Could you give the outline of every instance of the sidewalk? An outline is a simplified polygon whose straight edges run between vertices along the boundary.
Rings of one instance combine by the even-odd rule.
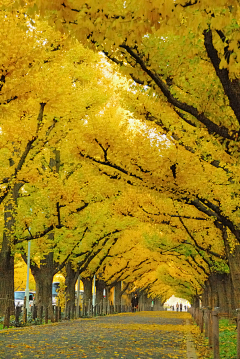
[[[186,324],[190,317],[189,313],[163,312],[139,312],[137,313],[128,313],[88,319],[81,319],[49,325],[29,327],[21,329],[16,329],[0,332],[0,359],[12,359],[21,358],[25,359],[42,358],[93,358],[104,359],[119,358],[134,359],[138,358],[155,359],[164,359],[168,358],[183,359],[197,359],[190,335],[190,322]]]

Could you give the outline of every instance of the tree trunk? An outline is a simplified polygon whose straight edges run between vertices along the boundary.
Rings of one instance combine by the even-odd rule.
[[[106,285],[104,281],[102,280],[96,280],[96,304],[99,304],[103,299],[103,291],[106,287]]]
[[[229,312],[235,308],[234,301],[233,287],[230,274],[226,273],[211,273],[207,281],[205,282],[205,286],[203,294],[203,306],[208,307],[214,308],[215,307],[219,307],[221,312]]]
[[[11,192],[9,193],[4,206],[4,228],[3,233],[2,244],[0,254],[0,316],[4,315],[5,310],[6,306],[10,306],[10,313],[14,313],[14,253],[13,253],[15,242],[14,234],[15,228],[15,218],[16,214],[17,200],[19,194],[19,190],[23,184],[15,184]]]
[[[43,305],[46,309],[47,306],[49,309],[49,316],[51,317],[53,316],[52,305],[52,284],[54,273],[53,253],[48,253],[45,257],[40,263],[40,267],[35,266],[31,266],[31,270],[35,280],[36,284],[36,305],[39,306]]]
[[[223,236],[225,247],[226,253],[227,255],[230,272],[231,279],[234,290],[234,303],[236,307],[235,309],[236,309],[240,308],[240,246],[238,245],[235,246],[234,251],[231,251],[228,240],[227,235],[226,229],[223,229]]]
[[[234,302],[234,296],[232,295],[233,291],[233,288],[230,275],[231,274],[225,273],[221,274],[217,274],[218,280],[217,282],[218,284],[219,301],[218,306],[220,307],[220,311],[226,313],[228,313],[235,309],[233,306]]]
[[[75,288],[77,272],[72,267],[71,262],[68,262],[66,266],[66,270],[67,274],[66,275],[65,282],[66,288],[65,286],[66,302],[66,312],[68,309],[70,305],[70,309],[74,304],[75,306]]]
[[[2,249],[0,253],[0,316],[3,316],[5,312],[6,307],[10,305],[10,313],[14,313],[14,257],[11,252],[11,248],[9,246],[8,250],[4,250]],[[4,243],[4,238],[3,241]]]
[[[218,273],[211,273],[209,277],[209,282],[211,289],[211,305],[210,303],[211,308],[219,307],[219,278],[217,274]]]
[[[114,304],[117,305],[121,305],[121,293],[122,295],[121,288],[121,282],[118,282],[114,288]]]
[[[205,286],[202,294],[202,306],[204,307],[208,307],[208,292],[206,288],[206,283],[208,282],[205,282]]]
[[[200,304],[199,297],[198,295],[194,295],[192,298],[192,306],[195,308],[199,308]]]
[[[230,253],[228,259],[229,261],[230,273],[234,290],[234,301],[236,306],[235,310],[236,309],[240,308],[240,250],[239,246],[236,246],[234,251],[231,255]]]
[[[36,303],[38,307],[42,306],[48,309],[48,313],[50,317],[54,320],[53,316],[52,299],[52,287],[53,277],[56,272],[56,266],[54,262],[54,256],[53,252],[49,252],[40,262],[40,268],[36,264],[31,266],[31,270],[35,280],[36,284]],[[49,165],[54,172],[59,173],[60,159],[60,153],[58,150],[54,149],[50,158]],[[54,239],[54,232],[49,232],[48,237],[49,241],[53,243]]]
[[[82,280],[84,287],[84,299],[85,303],[88,303],[90,299],[90,303],[92,303],[92,279],[91,277],[89,278],[82,278]]]

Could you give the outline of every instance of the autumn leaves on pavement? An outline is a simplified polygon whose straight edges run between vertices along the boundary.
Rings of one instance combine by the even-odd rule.
[[[105,359],[116,358],[159,358],[180,358],[187,359],[186,344],[186,335],[195,329],[193,325],[186,325],[186,320],[190,318],[190,313],[182,313],[162,311],[163,312],[150,312],[124,313],[118,315],[76,320],[45,326],[33,327],[21,329],[15,329],[7,331],[2,331],[0,337],[0,345],[1,359],[6,358],[63,358],[101,358]]]

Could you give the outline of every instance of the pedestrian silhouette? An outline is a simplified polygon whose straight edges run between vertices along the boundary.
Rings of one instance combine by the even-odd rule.
[[[132,312],[136,312],[136,311],[138,308],[138,297],[136,292],[135,294],[132,298],[131,300],[132,308]]]

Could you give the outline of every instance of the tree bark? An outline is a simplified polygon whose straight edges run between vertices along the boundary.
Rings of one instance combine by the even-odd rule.
[[[11,250],[11,247],[9,247],[8,250],[1,251],[0,256],[0,316],[3,316],[5,312],[6,307],[10,305],[10,312],[13,313],[14,311],[14,257]]]
[[[31,266],[31,270],[35,280],[36,284],[36,305],[39,306],[43,305],[46,309],[47,306],[49,309],[49,316],[51,317],[53,316],[52,305],[52,284],[54,273],[55,275],[54,270],[53,253],[49,253],[42,259],[40,263],[40,267],[35,266]]]
[[[114,301],[115,305],[121,305],[121,294],[122,296],[121,287],[121,282],[119,282],[115,285],[114,290]]]
[[[212,273],[209,277],[205,284],[203,295],[203,306],[212,308],[216,307],[220,307],[220,312],[228,313],[235,309],[234,291],[230,274],[226,273]]]
[[[230,272],[231,279],[234,291],[234,305],[236,306],[235,310],[236,309],[240,308],[240,246],[238,245],[235,246],[234,250],[231,250],[228,240],[227,233],[226,229],[224,228],[222,232],[223,232],[223,236],[226,253],[227,255]]]
[[[219,307],[219,301],[220,303],[219,296],[219,277],[217,273],[214,273],[209,276],[209,282],[211,289],[211,302],[210,304],[211,308],[218,307]]]
[[[233,297],[232,299],[233,288],[230,275],[228,273],[224,273],[222,274],[216,274],[217,278],[218,296],[219,300],[218,305],[220,307],[220,311],[226,313],[228,313],[235,309],[232,305],[234,301],[232,301]]]
[[[105,287],[106,289],[106,283],[102,280],[96,280],[96,304],[99,304],[103,299],[103,291]]]
[[[15,243],[14,233],[15,229],[15,221],[17,202],[18,197],[20,188],[21,188],[22,184],[15,184],[12,189],[9,193],[4,206],[4,227],[3,234],[2,245],[0,253],[0,316],[4,315],[5,310],[6,306],[10,306],[10,313],[14,313],[14,253],[13,251]]]
[[[91,304],[92,302],[92,279],[91,277],[89,278],[82,278],[82,280],[84,287],[84,299],[85,303],[88,303],[90,299]]]
[[[75,306],[75,289],[76,279],[78,271],[75,271],[72,267],[71,262],[68,262],[66,266],[66,270],[67,274],[66,275],[65,282],[66,288],[65,286],[66,302],[66,310],[68,310],[69,306],[71,309],[74,304]]]

